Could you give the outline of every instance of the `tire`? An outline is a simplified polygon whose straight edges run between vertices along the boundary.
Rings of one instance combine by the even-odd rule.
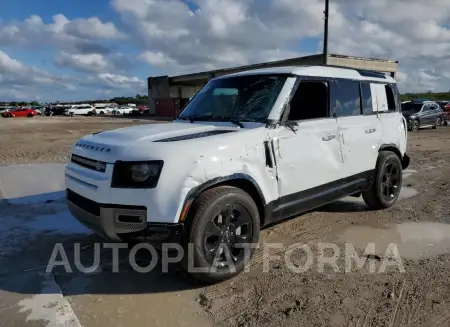
[[[70,117],[74,117],[74,113],[72,112],[70,112],[69,115]]]
[[[98,114],[102,116],[105,114],[104,111],[102,111]]]
[[[32,114],[28,114],[27,118],[32,118],[35,116]]]
[[[444,126],[447,126],[448,124],[447,120],[446,119],[443,123]]]
[[[434,127],[433,125],[433,129],[438,129],[440,128],[442,124],[442,120],[441,118],[437,118]]]
[[[410,127],[410,131],[418,131],[420,127],[420,122],[417,120],[413,120],[412,122],[411,120]]]
[[[402,185],[402,165],[398,155],[390,151],[381,151],[377,160],[375,176],[371,182],[370,188],[362,193],[364,201],[371,210],[378,210],[388,208],[395,204],[399,196]],[[388,176],[391,171],[390,178],[387,178],[386,172]]]
[[[207,190],[198,196],[190,209],[182,244],[185,254],[181,263],[183,269],[193,277],[202,282],[210,284],[226,280],[238,274],[243,270],[253,254],[255,248],[248,245],[258,243],[260,230],[260,219],[257,206],[251,196],[239,188],[228,186],[221,186]],[[227,266],[219,266],[215,269],[201,272],[190,271],[189,267],[200,268],[211,268],[214,261],[214,255],[217,255],[222,243],[227,244],[229,251],[233,251],[235,260],[234,271]],[[245,261],[244,249],[233,248],[232,242],[245,244],[250,254]],[[223,216],[231,217],[229,220]],[[245,225],[240,222],[246,221]],[[235,230],[238,225],[242,226]],[[222,258],[221,254],[217,256]],[[242,234],[243,230],[246,235]]]

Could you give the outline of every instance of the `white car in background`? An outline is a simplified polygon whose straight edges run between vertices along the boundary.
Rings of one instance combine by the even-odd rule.
[[[64,115],[70,116],[72,117],[76,115],[87,115],[94,110],[94,107],[88,104],[83,104],[76,106],[72,106],[71,108],[67,109],[64,111]]]
[[[123,106],[121,107],[116,108],[113,110],[113,114],[118,115],[126,115],[130,113],[134,110],[136,109],[136,108],[128,106]]]
[[[101,103],[97,103],[93,105],[94,109],[92,113],[92,115],[108,115],[112,114],[115,108],[110,105],[111,104]]]

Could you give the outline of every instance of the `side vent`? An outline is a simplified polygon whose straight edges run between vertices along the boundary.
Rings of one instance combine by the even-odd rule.
[[[274,161],[272,157],[271,145],[270,144],[268,141],[264,141],[264,146],[266,162],[266,166],[270,168],[273,168],[274,166]]]

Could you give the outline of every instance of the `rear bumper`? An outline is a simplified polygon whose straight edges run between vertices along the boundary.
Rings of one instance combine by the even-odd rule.
[[[70,190],[66,190],[66,195],[69,211],[77,220],[97,234],[108,240],[114,241],[135,240],[143,241],[153,243],[179,243],[183,232],[183,224],[152,223],[147,222],[147,213],[145,207],[104,204],[97,203],[81,196]]]
[[[402,169],[404,170],[408,168],[410,163],[410,157],[405,153],[402,159]]]

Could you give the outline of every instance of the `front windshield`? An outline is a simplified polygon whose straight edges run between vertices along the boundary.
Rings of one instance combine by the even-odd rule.
[[[247,75],[233,77],[223,78],[210,81],[188,104],[178,117],[182,118],[212,120],[216,119],[221,120],[234,119],[240,121],[246,121],[265,122],[275,102],[279,95],[287,77],[283,75]]]
[[[421,110],[422,106],[422,104],[420,103],[405,103],[403,104],[402,105],[402,111],[415,112],[419,112]]]

